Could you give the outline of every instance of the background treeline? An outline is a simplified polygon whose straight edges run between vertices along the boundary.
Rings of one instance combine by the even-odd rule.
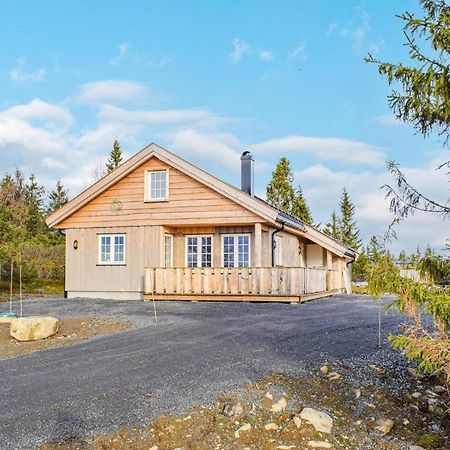
[[[12,271],[15,280],[19,275],[19,267],[21,267],[22,277],[25,282],[35,279],[63,279],[64,271],[64,235],[59,231],[49,229],[45,222],[46,216],[60,207],[68,201],[67,192],[59,181],[53,191],[46,192],[33,175],[27,180],[19,169],[12,174],[8,173],[0,180],[0,273],[2,280],[9,279]]]

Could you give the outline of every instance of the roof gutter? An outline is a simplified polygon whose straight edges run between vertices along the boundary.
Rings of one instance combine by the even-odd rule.
[[[275,247],[276,249],[275,234],[276,234],[284,230],[285,226],[285,222],[281,222],[281,228],[276,230],[272,232],[271,236],[272,248],[272,267],[276,266],[275,265]]]

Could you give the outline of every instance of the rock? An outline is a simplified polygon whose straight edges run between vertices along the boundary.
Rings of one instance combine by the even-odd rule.
[[[408,424],[409,426],[410,422],[407,418],[404,418],[403,421],[403,425],[407,426]]]
[[[235,431],[235,436],[237,439],[240,435],[240,432],[249,431],[251,429],[251,425],[249,423],[245,423]]]
[[[11,316],[0,316],[0,324],[4,323],[9,324],[17,317]]]
[[[407,369],[408,373],[413,377],[416,378],[420,378],[420,375],[416,369],[410,367],[408,368]]]
[[[369,364],[368,367],[373,370],[377,371],[378,373],[382,374],[386,373],[386,369],[379,367],[373,364]]]
[[[417,399],[421,397],[423,395],[419,392],[414,392],[412,395],[413,398]]]
[[[265,430],[271,431],[276,430],[278,430],[278,425],[276,423],[272,422],[268,423],[264,426]]]
[[[355,389],[354,390],[354,391],[356,399],[359,399],[361,396],[361,389],[357,388]]]
[[[149,450],[158,450],[158,446],[156,445],[155,445],[151,447],[150,446]]]
[[[327,365],[322,366],[319,370],[320,370],[320,371],[323,375],[327,375],[329,371],[329,369]]]
[[[276,449],[281,450],[287,450],[294,449],[297,447],[293,445],[280,445],[276,447]]]
[[[433,388],[434,392],[438,394],[442,394],[442,393],[446,392],[446,388],[442,386],[438,385]]]
[[[233,404],[229,403],[225,403],[222,412],[223,415],[229,417],[238,417],[243,414],[243,408],[239,401],[238,403]]]
[[[301,420],[298,416],[294,416],[293,421],[297,428],[300,428],[301,426]]]
[[[326,441],[308,441],[307,444],[309,447],[316,448],[332,448],[332,444]]]
[[[317,431],[323,432],[328,434],[332,432],[331,431],[333,424],[333,420],[327,413],[320,411],[307,407],[302,410],[300,414],[300,418],[305,420],[309,422],[314,426]]]
[[[374,428],[383,433],[384,435],[389,433],[391,431],[395,424],[393,420],[389,419],[378,419],[375,424]]]
[[[57,319],[52,317],[48,317],[30,316],[32,317],[20,318],[16,318],[11,322],[10,329],[10,335],[18,341],[33,341],[47,338],[55,334],[58,330],[60,326],[60,321]]]
[[[268,391],[265,395],[265,397],[271,400],[273,400],[273,395],[269,392]]]
[[[341,375],[338,373],[336,372],[332,372],[328,374],[328,379],[329,381],[333,381],[341,379]]]
[[[408,450],[426,450],[423,447],[415,445],[410,445],[408,448]]]
[[[272,412],[280,412],[284,410],[286,408],[287,404],[287,401],[283,396],[279,401],[273,404],[271,408]]]

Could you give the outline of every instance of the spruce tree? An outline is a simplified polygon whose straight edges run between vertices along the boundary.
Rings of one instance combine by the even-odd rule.
[[[342,240],[341,225],[340,220],[337,215],[335,211],[334,210],[329,221],[325,226],[323,230],[323,232],[329,236],[334,238],[338,240]]]
[[[292,183],[294,177],[291,169],[290,162],[286,157],[282,157],[276,167],[272,174],[272,178],[266,189],[266,200],[272,205],[284,211],[289,213],[292,208],[292,204],[295,193]]]
[[[293,186],[294,175],[293,175],[290,162],[286,157],[282,157],[276,167],[272,174],[272,178],[267,187],[266,192],[266,198],[269,203],[278,208],[298,218],[307,224],[313,226],[313,221],[311,212],[304,198],[301,185],[295,190]]]
[[[344,187],[342,195],[340,202],[341,222],[341,226],[342,240],[343,244],[355,250],[359,249],[361,245],[361,241],[359,238],[359,229],[355,220],[354,221],[355,209],[356,209],[350,198],[350,197],[345,187]]]
[[[68,202],[68,190],[63,187],[61,181],[56,182],[56,187],[49,195],[49,203],[47,213],[51,213],[57,210]]]
[[[314,225],[313,220],[310,209],[307,204],[304,198],[303,193],[301,186],[299,186],[296,191],[293,201],[292,207],[290,213],[298,218],[308,225],[312,226]]]
[[[119,141],[115,140],[113,144],[113,149],[112,149],[108,160],[106,164],[107,173],[109,173],[116,169],[118,167],[119,167],[122,162],[122,152]]]
[[[45,191],[44,187],[38,184],[34,175],[30,175],[29,182],[25,187],[25,197],[28,210],[27,228],[29,233],[32,235],[37,235],[47,230],[44,215],[44,197]]]

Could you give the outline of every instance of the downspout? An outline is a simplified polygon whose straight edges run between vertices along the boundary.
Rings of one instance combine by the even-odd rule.
[[[276,266],[275,265],[275,234],[276,234],[284,230],[285,224],[284,222],[281,222],[281,228],[272,232],[271,236],[272,248],[272,267]]]

